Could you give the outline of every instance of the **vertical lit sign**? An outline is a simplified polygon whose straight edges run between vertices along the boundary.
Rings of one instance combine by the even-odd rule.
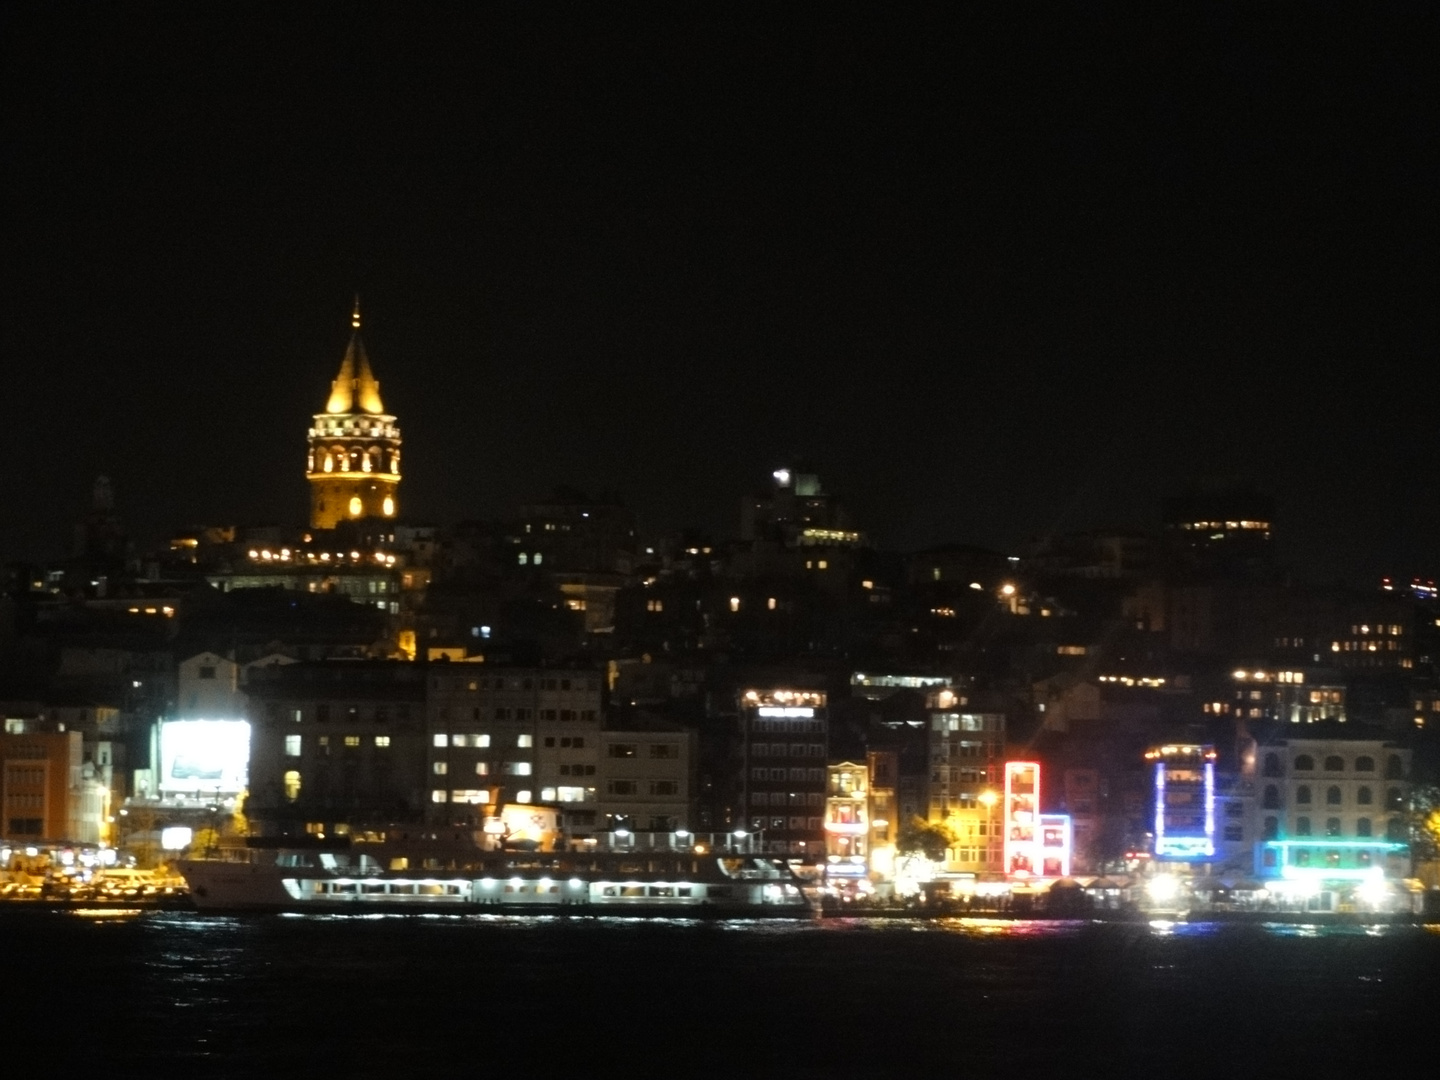
[[[1155,765],[1154,851],[1157,857],[1184,860],[1210,858],[1215,855],[1215,751],[1210,746],[1165,746],[1146,753]]]
[[[1038,827],[1039,785],[1040,765],[1035,762],[1006,762],[1005,767],[1005,797],[1003,813],[1005,873],[1023,877],[1036,876],[1041,872]]]
[[[1040,872],[1046,877],[1068,877],[1071,867],[1072,835],[1071,817],[1067,814],[1039,814],[1040,840],[1039,844],[1041,859]]]

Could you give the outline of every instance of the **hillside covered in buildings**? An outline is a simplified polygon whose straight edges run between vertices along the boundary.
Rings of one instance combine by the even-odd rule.
[[[755,850],[820,867],[858,889],[888,889],[909,872],[974,890],[1020,877],[1129,876],[1168,859],[1230,886],[1311,871],[1335,895],[1378,874],[1400,883],[1429,855],[1414,824],[1435,783],[1440,722],[1440,602],[1433,581],[1394,578],[1360,590],[1298,581],[1279,554],[1275,499],[1242,486],[1196,487],[1164,502],[1157,526],[1047,536],[1005,553],[957,542],[915,552],[879,549],[815,464],[783,462],[753,490],[714,493],[734,507],[728,532],[647,532],[636,493],[552,489],[497,520],[418,522],[405,516],[401,434],[363,344],[358,306],[340,368],[306,432],[303,465],[312,508],[307,523],[211,523],[178,529],[158,547],[127,536],[123,493],[99,478],[70,550],[38,565],[10,565],[0,611],[0,838],[8,844],[73,843],[160,856],[167,827],[280,836],[333,835],[421,825],[482,829],[509,805],[553,809],[555,846],[626,836],[744,835]]]

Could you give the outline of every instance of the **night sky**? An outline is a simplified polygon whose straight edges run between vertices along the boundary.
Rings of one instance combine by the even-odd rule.
[[[1364,582],[1384,571],[1440,573],[1437,335],[1435,21],[1420,5],[1381,20],[1356,6],[1262,5],[1260,17],[1106,21],[1092,17],[967,21],[856,5],[512,6],[473,23],[380,21],[344,11],[309,20],[0,22],[4,400],[8,421],[0,557],[62,553],[97,472],[113,476],[122,513],[142,540],[188,523],[303,521],[305,432],[346,347],[351,294],[361,292],[370,358],[406,439],[402,509],[416,520],[491,518],[559,483],[619,491],[647,526],[735,530],[739,498],[783,462],[805,458],[879,543],[904,549],[953,540],[1009,550],[1048,531],[1156,522],[1159,499],[1198,480],[1248,481],[1278,496],[1283,548],[1305,574]]]

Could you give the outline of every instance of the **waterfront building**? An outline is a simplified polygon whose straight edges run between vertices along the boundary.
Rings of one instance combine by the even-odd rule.
[[[1215,831],[1215,763],[1217,755],[1214,746],[1199,744],[1168,744],[1147,750],[1145,756],[1153,769],[1154,797],[1153,828],[1153,854],[1157,860],[1192,863],[1210,861],[1216,854]]]
[[[932,691],[927,697],[928,727],[928,776],[927,821],[947,827],[955,839],[947,858],[946,871],[965,873],[998,873],[1004,869],[1003,840],[995,812],[1004,754],[1005,714],[961,711],[959,696],[949,688]]]
[[[250,725],[249,792],[244,811],[259,835],[328,835],[422,821],[427,808],[426,667],[412,663],[381,661],[336,661],[258,666],[248,671],[246,684]]]
[[[1313,892],[1322,907],[1346,902],[1346,894],[1363,885],[1404,879],[1410,870],[1407,815],[1410,803],[1411,750],[1353,725],[1336,725],[1326,732],[1299,738],[1273,738],[1259,744],[1261,837],[1255,848],[1255,873],[1263,880]]]
[[[866,756],[868,793],[867,808],[869,829],[868,856],[871,875],[878,881],[893,881],[895,869],[895,856],[902,813],[899,801],[900,761],[898,752],[893,750],[870,750]]]
[[[588,669],[501,667],[473,661],[429,665],[427,705],[427,819],[437,823],[477,823],[498,812],[505,804],[548,804],[559,808],[558,827],[570,840],[588,837],[597,826],[601,752],[601,673]]]
[[[850,760],[827,765],[827,789],[825,818],[827,879],[865,879],[869,872],[867,861],[870,824],[868,767]]]
[[[43,841],[64,841],[74,843],[97,843],[105,838],[109,807],[108,788],[88,771],[83,760],[83,736],[79,731],[15,732],[0,733],[0,839],[17,844],[34,844]]]
[[[827,694],[819,690],[772,687],[744,689],[739,695],[738,720],[740,726],[738,816],[742,829],[757,837],[764,851],[819,860],[825,852],[824,822],[828,735]]]
[[[598,775],[587,783],[595,794],[599,823],[612,833],[621,830],[655,833],[687,832],[693,830],[693,800],[697,768],[695,732],[677,728],[673,730],[624,730],[602,731],[599,735]]]
[[[307,477],[311,492],[310,526],[315,529],[332,529],[344,521],[368,518],[394,519],[397,515],[401,438],[395,416],[386,413],[380,394],[380,385],[373,373],[360,332],[361,323],[358,297],[352,316],[352,335],[323,412],[314,416],[308,439]]]

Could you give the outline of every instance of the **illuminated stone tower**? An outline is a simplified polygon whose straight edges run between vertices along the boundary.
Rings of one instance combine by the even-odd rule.
[[[309,452],[307,474],[311,489],[311,527],[329,530],[342,521],[369,517],[393,519],[397,515],[401,436],[395,417],[385,414],[378,383],[373,375],[360,333],[361,323],[358,296],[352,317],[353,332],[324,412],[316,415],[308,436]]]

